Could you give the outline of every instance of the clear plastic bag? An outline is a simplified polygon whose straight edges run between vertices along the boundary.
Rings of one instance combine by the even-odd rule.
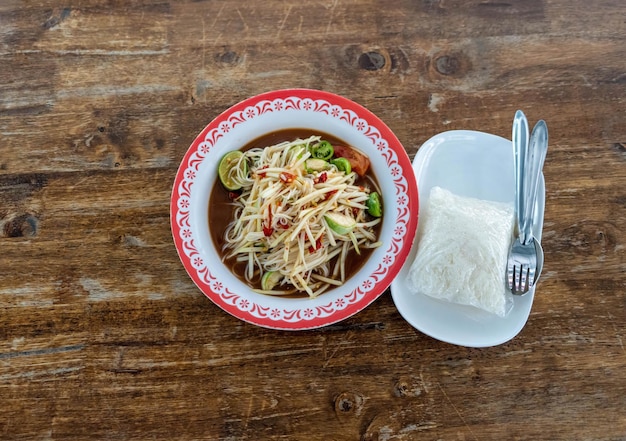
[[[512,205],[501,203],[459,196],[439,187],[435,187],[431,190],[427,207],[420,217],[417,255],[410,268],[408,276],[408,285],[410,290],[417,293],[459,304],[469,305],[502,317],[508,315],[513,303],[506,291],[506,267],[509,247],[511,242],[514,220]]]

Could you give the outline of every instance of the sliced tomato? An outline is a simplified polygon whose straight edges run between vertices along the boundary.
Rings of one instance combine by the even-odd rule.
[[[342,157],[348,160],[350,163],[352,170],[356,172],[360,176],[364,176],[370,166],[370,160],[365,154],[354,148],[349,146],[342,146],[334,145],[334,157]]]

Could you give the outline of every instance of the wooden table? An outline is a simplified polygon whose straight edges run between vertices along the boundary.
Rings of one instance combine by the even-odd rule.
[[[0,9],[0,439],[29,440],[626,440],[626,5],[621,1],[376,1],[370,0],[305,2],[263,1],[1,1]],[[240,100],[264,91],[289,87],[317,88],[341,94],[369,108],[393,129],[411,157],[430,136],[452,129],[479,130],[510,138],[513,113],[522,108],[532,123],[545,118],[550,129],[550,148],[545,167],[547,198],[544,233],[546,265],[529,321],[517,338],[495,348],[473,349],[442,343],[418,332],[400,317],[388,292],[362,312],[334,326],[306,332],[278,332],[249,325],[221,311],[196,288],[179,261],[169,230],[169,200],[176,169],[192,140],[212,118]]]

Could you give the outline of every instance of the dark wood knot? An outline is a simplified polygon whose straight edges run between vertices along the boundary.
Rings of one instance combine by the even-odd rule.
[[[363,404],[364,400],[362,396],[356,393],[350,392],[343,392],[335,398],[335,411],[337,415],[341,415],[345,416],[350,415],[359,415],[362,409]]]
[[[373,51],[369,51],[364,53],[360,55],[358,59],[358,63],[359,67],[365,70],[372,71],[378,70],[382,69],[385,65],[386,61],[384,56],[378,52]]]
[[[59,13],[51,16],[42,24],[42,27],[47,30],[51,29],[57,26],[71,15],[72,10],[68,7],[62,9]]]
[[[619,227],[615,224],[609,221],[587,221],[573,224],[565,229],[558,239],[553,239],[552,250],[570,255],[573,253],[586,256],[603,256],[608,253],[612,253],[619,249],[621,233]],[[618,204],[624,204],[623,199],[616,198],[611,201]]]
[[[30,214],[22,214],[12,218],[4,223],[3,230],[4,236],[13,238],[18,237],[31,237],[37,235],[38,225],[38,219],[34,216]]]
[[[409,384],[405,381],[399,380],[394,386],[394,395],[398,397],[405,397],[409,395],[410,395],[410,388]]]
[[[422,394],[422,388],[420,385],[418,380],[411,378],[400,378],[394,385],[393,391],[395,396],[402,398],[412,397],[416,397]]]
[[[240,63],[240,57],[236,52],[229,50],[223,52],[216,54],[214,58],[216,62],[229,65],[234,65]]]
[[[443,75],[449,76],[450,75],[454,75],[458,73],[461,67],[461,62],[457,57],[449,55],[444,55],[439,57],[435,61],[435,67],[438,72]]]
[[[613,150],[623,155],[626,154],[626,147],[624,144],[624,143],[617,142],[612,145]]]

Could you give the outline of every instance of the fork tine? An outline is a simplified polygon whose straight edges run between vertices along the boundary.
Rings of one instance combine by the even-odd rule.
[[[527,291],[527,286],[528,266],[524,264],[521,268],[521,281],[520,288],[519,290],[523,292]]]
[[[528,272],[528,290],[533,287],[535,281],[536,265],[535,263],[535,265],[531,265]]]
[[[514,275],[514,286],[513,288],[515,292],[518,292],[520,288],[521,274],[521,269],[520,267],[516,265],[514,269],[515,274]]]

